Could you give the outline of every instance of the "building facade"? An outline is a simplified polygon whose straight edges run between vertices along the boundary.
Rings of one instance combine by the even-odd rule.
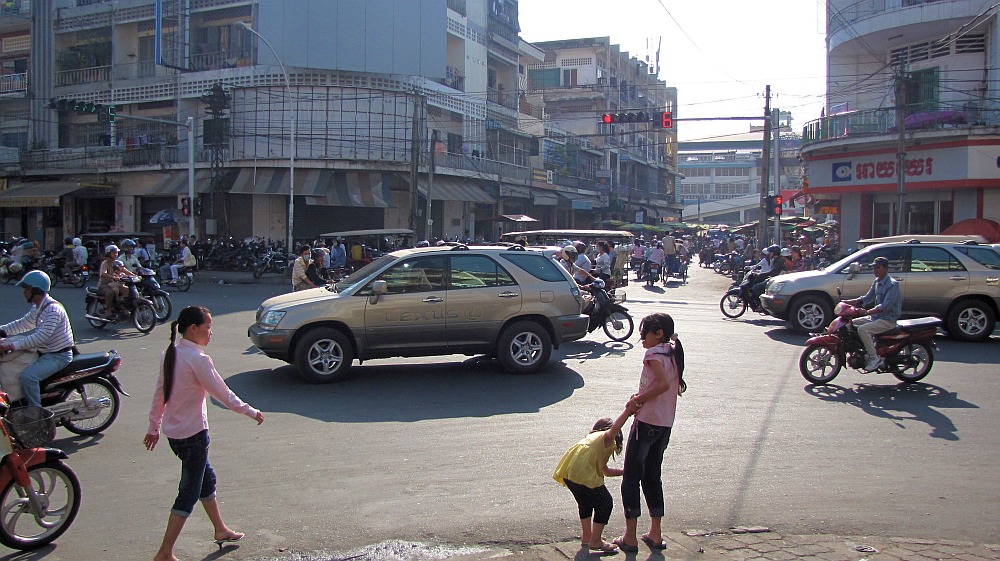
[[[879,1],[829,0],[827,29],[828,59],[827,99],[824,117],[805,125],[801,155],[808,172],[808,192],[817,206],[838,214],[842,247],[850,247],[856,239],[898,234],[936,234],[967,217],[1000,220],[1000,87],[995,79],[1000,51],[1000,30],[993,2],[977,0],[889,0]]]

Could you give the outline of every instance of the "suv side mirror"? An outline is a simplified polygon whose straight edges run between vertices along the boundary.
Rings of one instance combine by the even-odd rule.
[[[372,294],[369,299],[371,304],[376,304],[378,301],[380,296],[388,293],[387,282],[384,280],[377,280],[372,284],[371,291],[372,289]]]
[[[861,272],[861,267],[859,263],[855,262],[850,264],[848,271],[849,272],[848,279],[849,280],[853,279],[855,276]]]

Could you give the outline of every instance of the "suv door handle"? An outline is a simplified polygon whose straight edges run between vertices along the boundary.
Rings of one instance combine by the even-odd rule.
[[[504,298],[519,297],[519,292],[506,291],[499,294],[498,293],[498,297]]]
[[[424,299],[423,298],[423,302],[428,303],[439,303],[444,301],[443,298],[438,297],[434,296],[430,296]]]
[[[955,275],[950,277],[950,280],[959,281],[967,280],[967,277],[959,275]]]

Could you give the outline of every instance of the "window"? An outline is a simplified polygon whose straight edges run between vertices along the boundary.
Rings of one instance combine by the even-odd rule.
[[[480,288],[484,287],[515,286],[516,282],[507,272],[495,262],[487,257],[470,255],[451,257],[451,289]]]
[[[904,81],[903,91],[907,114],[909,115],[920,112],[938,111],[939,79],[938,67],[911,72]]]
[[[926,272],[962,271],[964,268],[953,255],[944,249],[939,247],[913,247],[911,250],[911,256],[910,271],[915,273]]]
[[[443,284],[444,256],[426,256],[407,260],[390,268],[377,279],[387,281],[387,294],[399,294],[430,291],[443,289]]]
[[[844,274],[848,273],[850,264],[857,263],[861,266],[861,274],[872,274],[872,263],[876,257],[886,257],[889,261],[889,273],[900,273],[904,272],[904,265],[906,261],[906,247],[885,247],[879,249],[860,253],[839,271]]]
[[[534,91],[549,88],[557,88],[560,84],[560,68],[552,69],[529,69],[528,75],[529,81],[529,89]]]
[[[551,282],[567,281],[564,271],[555,261],[537,253],[517,252],[512,252],[502,254],[503,259],[509,261],[533,276],[541,280]]]
[[[959,252],[968,256],[984,267],[994,270],[1000,270],[1000,254],[995,250],[986,247],[968,246],[963,246],[954,248]]]

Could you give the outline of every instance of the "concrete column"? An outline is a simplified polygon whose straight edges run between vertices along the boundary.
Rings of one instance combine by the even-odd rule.
[[[54,2],[33,2],[30,45],[29,84],[28,92],[30,101],[31,123],[29,131],[29,148],[46,148],[53,149],[58,147],[58,126],[57,111],[48,108],[48,100],[53,97],[55,70],[54,11]]]

